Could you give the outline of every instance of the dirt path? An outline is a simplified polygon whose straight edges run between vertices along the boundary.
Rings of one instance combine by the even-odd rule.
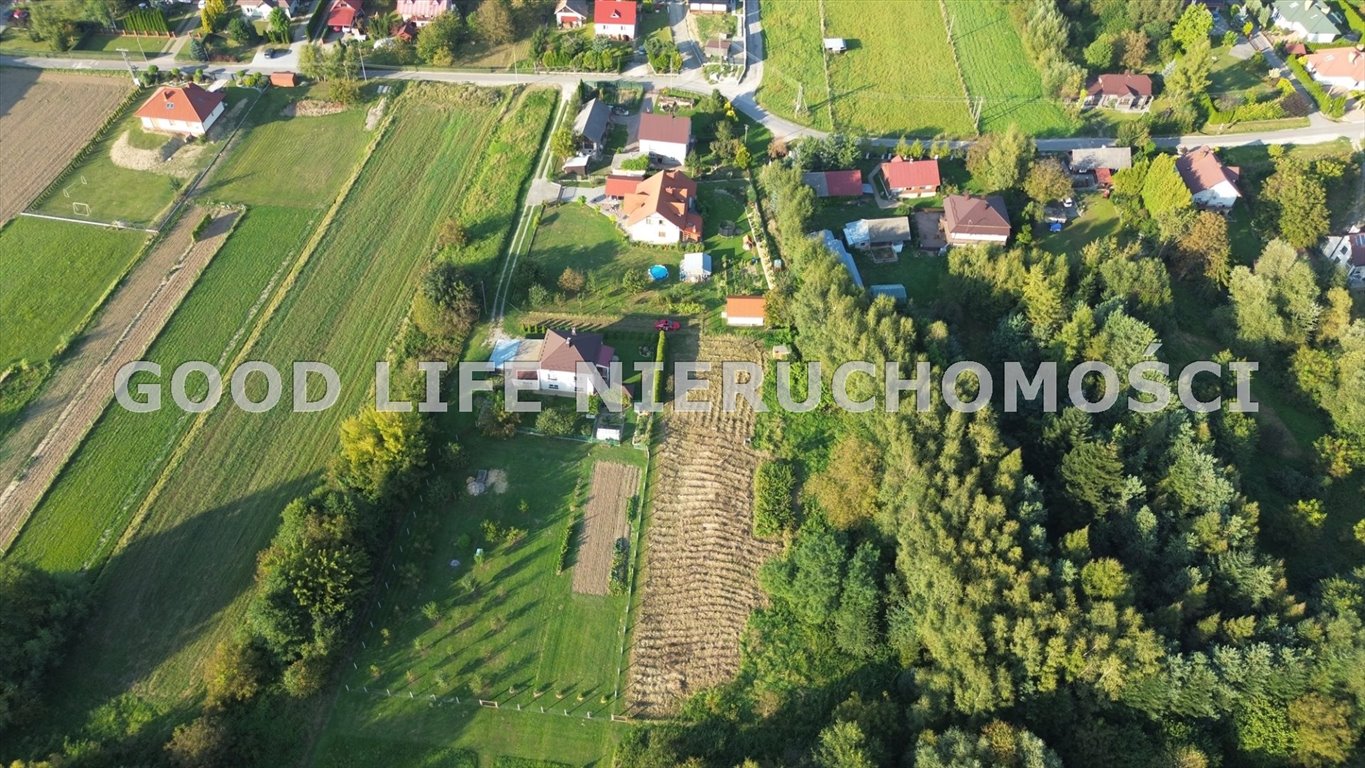
[[[585,506],[581,537],[574,566],[573,591],[582,594],[605,595],[609,593],[611,569],[616,541],[630,535],[627,514],[630,500],[639,490],[640,468],[618,463],[602,462],[594,465],[588,500]]]
[[[0,446],[0,551],[8,549],[41,499],[112,398],[114,373],[126,363],[143,356],[228,234],[239,212],[220,209],[197,243],[190,236],[206,210],[192,206],[132,271],[110,298],[92,325],[60,363],[36,400],[29,404],[20,424]]]
[[[752,536],[752,480],[759,456],[748,444],[756,422],[752,410],[742,403],[734,414],[721,412],[718,361],[760,360],[761,350],[754,341],[725,336],[704,336],[697,359],[711,361],[717,370],[700,377],[709,381],[709,413],[669,413],[663,423],[664,437],[657,458],[657,481],[652,491],[653,510],[646,526],[642,579],[643,599],[634,631],[627,695],[633,712],[648,716],[666,715],[687,695],[730,679],[738,669],[740,637],[751,611],[764,601],[756,580],[759,565],[779,549],[779,543],[759,541]],[[702,400],[701,394],[693,392],[688,398]],[[687,359],[680,348],[676,359]]]

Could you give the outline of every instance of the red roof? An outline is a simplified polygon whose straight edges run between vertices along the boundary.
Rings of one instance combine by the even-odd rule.
[[[1189,190],[1194,194],[1212,189],[1225,181],[1232,185],[1239,198],[1241,193],[1235,189],[1240,175],[1240,170],[1236,167],[1224,165],[1218,158],[1211,147],[1204,145],[1183,155],[1176,160],[1176,167]]]
[[[1086,93],[1090,96],[1108,96],[1127,97],[1131,96],[1148,97],[1153,95],[1152,81],[1149,76],[1140,74],[1101,74],[1086,87]]]
[[[765,319],[766,302],[764,296],[729,296],[726,300],[726,307],[725,314],[727,319],[748,318]]]
[[[635,25],[637,21],[638,5],[634,0],[596,0],[594,10],[594,23],[601,24]]]
[[[159,87],[135,114],[141,117],[203,123],[226,98],[221,92],[209,92],[194,83],[183,87]]]
[[[607,176],[604,194],[610,197],[624,197],[629,194],[634,193],[643,178],[639,176],[634,176],[613,174]]]
[[[1099,167],[1094,170],[1097,183],[1104,186],[1112,186],[1112,173],[1109,168]]]
[[[679,170],[664,171],[637,184],[635,191],[625,197],[622,208],[626,216],[626,227],[632,226],[656,213],[682,230],[685,239],[699,242],[702,238],[702,218],[692,209],[697,190],[696,182]]]
[[[605,367],[609,365],[615,354],[614,348],[604,344],[602,334],[594,333],[578,333],[575,329],[567,333],[554,330],[547,330],[538,367],[543,370],[576,373],[579,363],[588,363]]]
[[[643,141],[654,141],[679,144],[686,144],[690,141],[691,131],[691,117],[645,112],[640,115],[638,130],[638,140]]]
[[[849,170],[829,171],[825,172],[825,176],[827,195],[833,197],[856,197],[862,195],[862,175],[860,169]]]
[[[356,20],[361,14],[360,0],[333,0],[327,19],[327,26],[350,28],[355,26]]]
[[[939,166],[936,159],[906,161],[898,157],[889,162],[880,165],[891,189],[905,189],[919,187],[938,187],[941,182]]]
[[[275,72],[270,75],[270,81],[272,85],[280,87],[295,87],[297,84],[297,76],[291,72]]]

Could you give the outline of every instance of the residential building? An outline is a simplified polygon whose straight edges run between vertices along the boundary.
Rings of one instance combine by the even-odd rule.
[[[555,9],[555,21],[562,28],[578,28],[587,23],[589,18],[587,0],[560,0]]]
[[[326,25],[331,31],[345,35],[359,34],[361,24],[364,18],[364,13],[361,0],[332,0],[326,20]]]
[[[617,40],[632,40],[636,39],[639,6],[637,0],[596,0],[594,7],[594,32],[596,36]]]
[[[224,111],[225,96],[220,92],[209,92],[194,83],[181,87],[158,87],[153,94],[135,113],[141,119],[142,128],[147,131],[199,136],[204,136]]]
[[[637,188],[644,179],[644,175],[616,174],[609,174],[605,181],[604,195],[608,197],[622,199],[635,192]]]
[[[610,364],[617,359],[614,348],[605,344],[603,335],[596,333],[581,333],[572,328],[568,331],[548,330],[543,339],[506,339],[496,342],[490,360],[494,370],[512,377],[513,386],[522,389],[572,396],[581,391],[600,394],[601,390],[593,385],[591,372],[596,372],[609,388],[619,384],[611,380]]]
[[[1305,56],[1302,63],[1315,80],[1331,88],[1336,88],[1346,91],[1358,91],[1365,90],[1365,53],[1358,47],[1340,47],[1342,48],[1321,49]]]
[[[1274,3],[1271,20],[1273,25],[1309,43],[1325,43],[1333,41],[1341,35],[1338,21],[1327,5],[1325,0],[1280,0]]]
[[[844,238],[850,247],[862,249],[890,248],[899,253],[905,244],[911,241],[913,235],[909,219],[906,215],[888,218],[866,219],[851,222],[844,227]]]
[[[838,197],[860,197],[863,193],[862,171],[855,169],[804,173],[803,179],[806,184],[812,187],[819,198]]]
[[[1224,211],[1231,209],[1237,200],[1242,196],[1237,186],[1241,169],[1224,165],[1209,146],[1202,146],[1179,157],[1176,162],[1176,167],[1190,192],[1196,205],[1201,208]]]
[[[708,60],[719,61],[728,61],[732,47],[732,43],[728,38],[720,37],[715,37],[706,42],[703,49],[705,55]]]
[[[597,98],[593,98],[583,105],[574,122],[573,131],[579,142],[580,150],[594,156],[599,154],[603,151],[609,126],[610,108],[606,103]]]
[[[1073,178],[1073,184],[1078,187],[1087,188],[1098,187],[1106,191],[1112,188],[1112,176],[1115,172],[1130,168],[1132,164],[1132,153],[1129,147],[1104,147],[1100,148],[1080,149],[1072,150],[1068,165]]]
[[[680,281],[687,283],[699,283],[708,280],[712,275],[712,260],[710,254],[702,252],[686,253],[681,262],[679,273]]]
[[[766,299],[762,296],[727,296],[726,305],[721,317],[725,320],[727,326],[738,327],[763,327],[766,323]]]
[[[652,159],[675,166],[681,166],[685,164],[691,137],[691,119],[687,117],[651,112],[641,113],[638,129],[639,152],[648,154]]]
[[[1111,74],[1100,74],[1087,85],[1082,98],[1082,108],[1102,108],[1126,111],[1147,111],[1150,107],[1153,96],[1153,85],[1150,76],[1142,74]]]
[[[696,182],[680,171],[667,170],[639,182],[634,192],[625,195],[621,207],[621,226],[632,241],[656,244],[677,244],[687,242],[700,242],[702,238],[702,219],[696,210]]]
[[[843,243],[829,230],[822,230],[813,236],[822,241],[825,246],[840,262],[847,270],[853,283],[860,289],[864,288],[864,284],[854,259]]]
[[[896,156],[889,162],[882,163],[880,169],[892,194],[904,199],[911,199],[935,196],[942,181],[937,159],[906,160]]]
[[[998,196],[948,195],[944,201],[943,230],[946,242],[951,245],[1000,244],[1006,243],[1011,233],[1008,214],[1003,198]]]
[[[236,0],[236,5],[244,18],[252,20],[264,20],[277,8],[281,9],[287,17],[292,17],[292,6],[288,0]]]
[[[451,0],[397,0],[396,11],[405,22],[412,22],[419,28],[431,22],[437,15],[450,11],[452,7]]]
[[[1320,249],[1323,256],[1337,263],[1347,274],[1349,282],[1355,287],[1365,282],[1365,232],[1360,231],[1327,237]]]

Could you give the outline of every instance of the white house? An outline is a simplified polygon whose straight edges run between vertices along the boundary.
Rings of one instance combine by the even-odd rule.
[[[1349,282],[1354,286],[1365,283],[1365,232],[1352,232],[1346,234],[1328,237],[1320,248],[1323,256],[1337,263],[1347,274]]]
[[[1303,57],[1305,68],[1319,82],[1331,88],[1337,88],[1347,91],[1365,90],[1365,53],[1355,47],[1339,47],[1341,48],[1320,49]]]
[[[712,276],[712,260],[710,254],[702,252],[686,253],[682,260],[680,268],[680,278],[683,282],[692,283],[704,282]]]
[[[1242,195],[1236,185],[1240,176],[1240,168],[1227,166],[1220,161],[1209,146],[1202,146],[1181,156],[1176,162],[1177,169],[1190,192],[1196,206],[1205,209],[1225,211],[1230,209]]]
[[[687,117],[648,112],[641,114],[638,129],[639,151],[658,161],[676,166],[684,166],[690,142],[691,120]]]
[[[592,374],[594,370],[608,388],[616,386],[610,376],[610,365],[616,357],[614,348],[604,345],[602,334],[548,330],[543,340],[525,339],[502,340],[495,345],[491,361],[495,370],[511,376],[513,386],[522,389],[572,396],[581,391],[602,394],[594,383]]]
[[[1325,0],[1280,0],[1274,3],[1272,14],[1272,24],[1310,43],[1326,43],[1336,39],[1341,34],[1338,24]]]
[[[661,172],[638,183],[634,192],[624,195],[621,206],[620,223],[629,239],[637,242],[674,245],[686,242],[700,242],[702,238],[702,218],[696,211],[696,183],[680,171],[670,170]]]
[[[405,22],[411,21],[418,27],[424,26],[432,21],[436,16],[451,10],[451,0],[397,0],[396,11]]]
[[[638,4],[635,0],[596,0],[594,7],[594,34],[599,37],[604,37],[615,40],[634,40],[637,34]]]
[[[225,98],[221,92],[210,92],[193,83],[182,87],[159,87],[147,101],[135,112],[141,121],[143,131],[203,136],[223,113]]]
[[[281,8],[287,17],[292,17],[292,6],[288,0],[236,0],[236,4],[243,16],[248,19],[266,19],[275,8]]]
[[[588,0],[560,0],[555,9],[555,16],[557,24],[562,28],[577,28],[586,24],[589,18],[588,13]]]
[[[763,327],[766,323],[766,302],[764,296],[729,296],[726,300],[726,306],[722,313],[722,317],[728,326],[737,327]]]

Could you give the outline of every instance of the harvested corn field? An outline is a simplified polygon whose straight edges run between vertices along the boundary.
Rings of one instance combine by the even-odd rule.
[[[755,415],[741,398],[734,413],[722,413],[719,361],[759,361],[761,350],[756,341],[724,336],[710,336],[703,338],[697,360],[711,362],[716,369],[699,377],[710,382],[706,392],[690,391],[688,399],[710,401],[706,413],[669,413],[663,422],[664,435],[655,460],[657,468],[651,518],[647,521],[642,577],[643,599],[633,637],[628,694],[633,713],[648,716],[666,715],[684,696],[728,680],[738,669],[740,636],[750,613],[764,599],[755,579],[761,563],[778,550],[779,544],[755,540],[751,532],[752,480],[759,456],[748,443],[755,426]]]
[[[585,508],[577,557],[574,567],[573,592],[583,594],[608,595],[611,570],[617,541],[629,537],[628,513],[631,500],[639,490],[640,468],[622,464],[602,462],[594,466],[589,495]]]

